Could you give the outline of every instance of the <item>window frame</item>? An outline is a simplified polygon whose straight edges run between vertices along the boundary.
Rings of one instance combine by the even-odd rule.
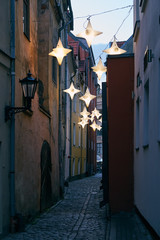
[[[76,144],[76,125],[77,124],[73,123],[73,146],[77,145]]]
[[[149,79],[148,79],[145,84],[144,87],[144,107],[143,122],[143,148],[147,148],[149,145]]]
[[[23,32],[25,36],[26,36],[29,41],[30,41],[30,0],[23,0]]]

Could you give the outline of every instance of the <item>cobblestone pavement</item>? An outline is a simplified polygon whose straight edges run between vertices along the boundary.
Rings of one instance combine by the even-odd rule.
[[[102,190],[100,190],[101,174],[95,174],[97,175],[70,182],[64,199],[54,206],[46,213],[43,214],[31,224],[26,227],[25,232],[18,233],[14,234],[10,234],[3,240],[105,240],[106,236],[106,211],[105,207],[99,209],[99,204],[102,199]]]

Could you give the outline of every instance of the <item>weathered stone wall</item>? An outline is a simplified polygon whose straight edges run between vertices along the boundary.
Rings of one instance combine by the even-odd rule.
[[[51,191],[46,189],[42,189],[42,165],[45,169],[46,179],[50,177],[51,183],[51,187],[52,203],[57,201],[59,198],[59,171],[58,148],[58,79],[55,85],[52,80],[52,59],[47,55],[51,49],[53,32],[57,32],[57,24],[54,15],[53,9],[48,1],[38,1],[38,6],[35,0],[30,2],[30,40],[27,39],[23,32],[23,1],[17,1],[16,6],[16,105],[20,107],[23,103],[23,97],[19,80],[24,78],[29,70],[30,70],[34,78],[40,80],[39,90],[36,91],[35,97],[32,101],[32,114],[28,113],[20,113],[16,115],[16,162],[15,164],[16,172],[15,176],[16,180],[16,212],[28,217],[35,215],[40,210],[41,202],[45,191]],[[46,171],[46,166],[42,164],[42,150],[42,146],[45,140],[51,148],[51,165]]]
[[[1,31],[0,48],[0,92],[1,102],[0,107],[1,105],[0,116],[0,236],[9,230],[9,225],[9,198],[10,200],[9,191],[9,176],[10,164],[9,166],[10,160],[10,122],[5,122],[5,106],[10,104],[10,89],[11,85],[10,76],[10,1],[6,0],[1,2],[0,13],[0,27]]]

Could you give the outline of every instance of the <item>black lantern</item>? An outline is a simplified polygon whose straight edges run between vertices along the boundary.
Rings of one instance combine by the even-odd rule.
[[[31,77],[32,73],[31,75],[30,71],[29,71],[26,78],[18,81],[21,83],[24,98],[25,106],[21,107],[14,107],[6,106],[5,111],[5,119],[6,121],[11,118],[12,115],[17,113],[26,111],[31,109],[31,99],[33,99],[35,94],[38,82],[37,80]]]
[[[38,81],[30,76],[32,75],[29,70],[29,74],[28,72],[27,77],[21,80],[18,81],[21,83],[24,99],[25,98],[27,103],[28,104],[26,104],[29,109],[31,106],[31,99],[33,99],[36,91]]]

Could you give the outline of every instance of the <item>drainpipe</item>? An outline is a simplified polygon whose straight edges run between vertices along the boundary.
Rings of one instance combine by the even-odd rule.
[[[61,128],[62,118],[61,114],[62,112],[61,95],[61,66],[59,66],[59,116],[58,137],[58,141],[59,157],[59,169],[60,185],[60,197],[63,197],[63,185],[62,180],[63,182],[62,177],[63,179],[62,172],[63,170],[62,169],[63,165],[62,167],[62,161],[61,144]],[[57,7],[59,14],[60,17],[62,21],[62,25],[61,28],[58,29],[58,38],[62,37],[61,36],[61,31],[64,30],[64,20],[60,5],[61,4],[57,3]]]
[[[14,222],[15,214],[15,121],[14,114],[12,114],[11,122],[10,141],[10,205],[11,225],[11,232],[14,232],[15,230],[15,220]],[[10,5],[11,14],[11,18],[10,33],[11,31],[10,41],[11,67],[11,107],[14,107],[15,105],[15,0],[11,0]]]
[[[59,153],[60,173],[60,193],[61,197],[63,197],[64,187],[64,176],[63,167],[64,165],[62,159],[61,159],[63,155],[64,158],[64,155],[61,151],[61,131],[62,115],[61,117],[62,112],[61,97],[61,66],[59,66],[59,140],[58,144],[59,148]],[[69,24],[74,21],[72,20],[65,24],[65,23],[62,11],[61,10],[60,4],[56,1],[57,6],[59,14],[60,17],[62,21],[62,25],[60,29],[58,31],[58,37],[61,37],[61,31],[64,30],[65,38],[65,44],[67,47],[67,28],[68,24]],[[65,59],[65,88],[67,85],[67,59]],[[64,141],[64,153],[66,152],[66,132],[65,130]],[[66,110],[65,112],[65,121],[66,119]],[[71,9],[71,6],[68,7]]]

